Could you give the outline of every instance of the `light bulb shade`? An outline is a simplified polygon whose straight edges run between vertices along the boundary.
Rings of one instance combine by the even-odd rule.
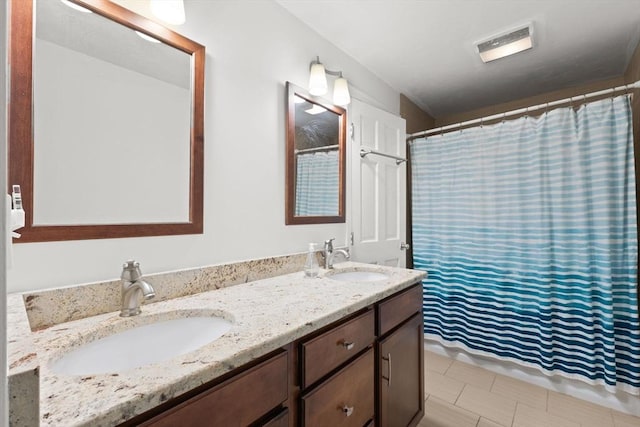
[[[313,63],[310,70],[309,85],[309,94],[316,96],[320,96],[326,94],[328,89],[327,81],[324,66],[320,63]]]
[[[158,18],[172,25],[180,25],[184,23],[186,19],[185,16],[184,4],[183,0],[150,0],[150,7],[153,14]]]
[[[349,92],[347,79],[343,77],[339,77],[334,83],[333,102],[336,105],[341,106],[345,106],[349,104],[351,100],[350,94]]]

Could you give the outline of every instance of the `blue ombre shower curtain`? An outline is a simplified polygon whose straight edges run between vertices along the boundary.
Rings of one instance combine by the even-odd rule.
[[[339,158],[338,149],[325,152],[305,153],[297,154],[295,202],[295,216],[327,216],[338,215],[339,205]]]
[[[640,338],[638,312],[636,198],[631,111],[628,95],[585,104],[576,111],[571,108],[555,109],[536,118],[527,117],[416,140],[411,144],[414,266],[430,273],[424,283],[424,316],[426,337],[482,355],[495,355],[552,374],[561,375],[604,386],[609,390],[640,394]]]

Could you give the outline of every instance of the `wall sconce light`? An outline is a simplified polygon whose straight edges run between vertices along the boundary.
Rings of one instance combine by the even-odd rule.
[[[351,99],[348,87],[348,83],[346,78],[344,78],[341,71],[336,71],[326,70],[322,63],[321,64],[318,56],[315,61],[312,62],[310,67],[309,88],[309,94],[316,96],[321,96],[327,93],[328,89],[326,74],[338,77],[334,83],[333,100],[334,105],[345,106],[349,104]]]
[[[184,24],[186,19],[183,0],[150,0],[150,8],[152,13],[158,18],[172,25],[179,25]]]

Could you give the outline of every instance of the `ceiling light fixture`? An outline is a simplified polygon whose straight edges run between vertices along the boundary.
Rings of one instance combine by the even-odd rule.
[[[315,96],[321,96],[327,93],[328,89],[326,74],[338,77],[334,83],[333,100],[333,104],[341,106],[345,106],[349,104],[351,100],[347,79],[342,76],[342,71],[336,71],[326,70],[323,64],[320,61],[318,56],[316,60],[311,63],[309,81],[309,93]]]
[[[532,25],[528,24],[527,26],[501,35],[493,36],[489,39],[482,42],[476,43],[479,55],[484,63],[492,61],[521,52],[533,48],[532,31]]]
[[[186,19],[185,14],[184,4],[183,0],[150,0],[150,7],[153,14],[158,18],[172,25],[179,25],[184,24]]]

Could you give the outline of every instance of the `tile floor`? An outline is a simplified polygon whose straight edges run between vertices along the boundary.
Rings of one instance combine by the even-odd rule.
[[[631,416],[600,406],[486,370],[478,367],[425,351],[425,416],[417,427],[640,427],[640,418]]]

